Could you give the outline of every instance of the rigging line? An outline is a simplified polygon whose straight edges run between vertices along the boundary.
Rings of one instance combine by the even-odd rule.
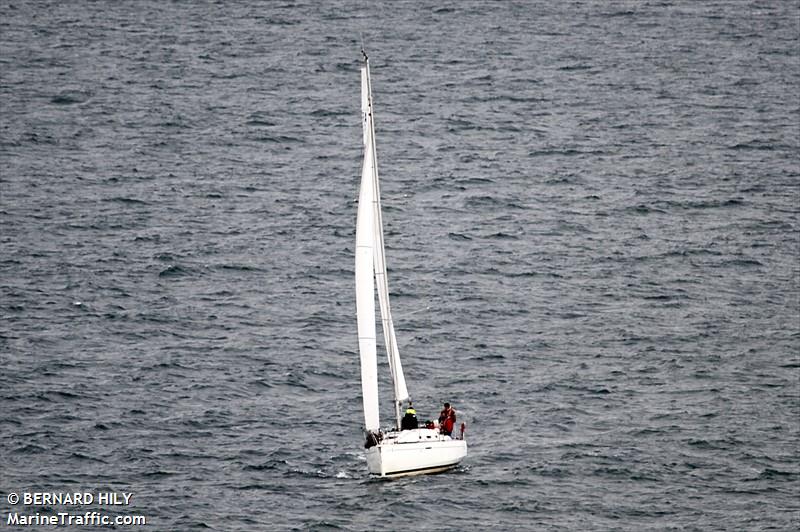
[[[429,305],[419,309],[410,312],[402,313],[394,313],[393,311],[393,317],[397,316],[401,321],[405,317],[417,314],[421,312],[429,311],[431,310],[431,306]]]

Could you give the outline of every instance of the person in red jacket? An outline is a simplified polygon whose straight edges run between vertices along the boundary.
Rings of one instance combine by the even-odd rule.
[[[445,435],[450,436],[454,428],[456,420],[456,412],[446,401],[444,404],[444,409],[440,413],[439,420],[440,432]]]

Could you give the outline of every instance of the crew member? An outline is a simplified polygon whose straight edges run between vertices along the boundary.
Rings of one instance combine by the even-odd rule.
[[[440,428],[440,432],[445,435],[450,436],[452,433],[456,420],[456,412],[446,401],[444,404],[444,409],[440,413],[439,420]]]
[[[416,412],[412,405],[411,401],[409,401],[405,414],[401,421],[401,430],[409,430],[418,428],[418,421],[416,416]]]

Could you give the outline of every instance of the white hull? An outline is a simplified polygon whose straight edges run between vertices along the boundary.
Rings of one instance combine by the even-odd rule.
[[[366,450],[366,457],[370,474],[385,477],[391,477],[441,472],[455,467],[467,454],[466,440],[455,440],[447,436],[440,435],[437,430],[425,429],[417,429],[387,434],[381,443]]]

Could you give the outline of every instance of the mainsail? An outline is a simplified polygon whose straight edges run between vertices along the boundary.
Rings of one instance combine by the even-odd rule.
[[[371,88],[368,60],[365,55],[361,71],[361,80],[364,158],[359,199],[356,239],[356,279],[358,324],[365,420],[367,430],[377,431],[379,425],[377,379],[376,339],[374,293],[377,288],[387,355],[392,379],[396,410],[399,424],[399,402],[409,397],[400,359],[390,308],[381,212],[380,194],[375,143]]]
[[[374,278],[374,216],[372,206],[374,183],[374,169],[371,144],[365,145],[365,153],[359,197],[356,233],[356,256],[355,263],[356,301],[363,403],[366,429],[375,432],[379,430],[378,386],[377,373]]]

